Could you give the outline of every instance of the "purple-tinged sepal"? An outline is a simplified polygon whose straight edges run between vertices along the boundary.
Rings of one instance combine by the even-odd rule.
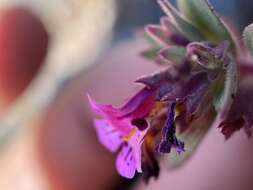
[[[175,114],[176,103],[172,103],[169,110],[168,117],[168,118],[164,127],[162,130],[162,135],[160,143],[157,145],[156,150],[158,152],[163,154],[170,153],[172,148],[174,148],[176,149],[178,153],[184,152],[184,143],[177,138],[176,135],[176,130],[174,122]]]
[[[161,25],[150,25],[146,26],[145,30],[148,35],[156,42],[162,46],[175,45],[182,46],[186,46],[190,41],[181,34],[177,32],[177,31],[173,26],[169,20],[168,18],[161,20]]]
[[[194,42],[187,45],[187,57],[193,62],[202,66],[207,69],[216,69],[220,68],[224,66],[229,62],[228,57],[227,55],[229,47],[229,42],[226,41],[222,43],[215,47],[213,47],[210,45],[206,43],[204,43]]]
[[[163,46],[168,46],[166,45],[171,44],[171,38],[170,40],[171,35],[171,31],[170,31],[166,28],[162,26],[158,25],[149,25],[147,26],[146,26],[145,30],[146,32],[154,41]]]
[[[167,63],[169,65],[177,64],[176,65],[182,64],[184,59],[185,59],[186,55],[186,48],[179,46],[170,46],[160,50],[159,55],[160,59]]]
[[[217,115],[213,107],[214,106],[206,106],[208,107],[205,111],[201,117],[199,117],[191,123],[190,124],[184,132],[178,134],[177,137],[182,141],[185,143],[185,152],[182,154],[178,154],[178,152],[176,151],[172,151],[169,156],[164,160],[167,161],[169,168],[174,169],[184,165],[191,157],[197,149],[203,139],[207,133],[208,131],[213,125],[215,121]]]
[[[225,118],[222,119],[219,125],[219,127],[227,140],[234,132],[238,131],[243,128],[248,136],[251,136],[253,123],[253,86],[251,80],[252,80],[252,76],[248,78],[244,78],[239,84],[239,87],[237,92],[233,97],[233,102],[231,108]]]
[[[185,113],[187,116],[183,118],[188,120],[194,115],[196,116],[198,109],[201,104],[204,97],[205,97],[209,87],[212,81],[209,80],[208,73],[204,71],[191,73],[189,68],[190,66],[188,62],[186,62],[176,68],[172,67],[162,72],[146,77],[141,78],[136,82],[141,82],[151,89],[153,89],[156,93],[156,97],[155,95],[157,101],[164,101],[177,102],[184,106]]]
[[[176,30],[176,29],[167,17],[162,17],[161,20],[160,25],[149,25],[145,27],[145,30],[148,38],[151,43],[151,48],[148,49],[142,52],[141,51],[141,55],[148,59],[153,59],[151,60],[160,59],[158,58],[159,52],[159,51],[170,46],[174,46],[184,47],[191,42]],[[158,63],[162,62],[163,64],[167,62],[166,61],[164,62],[160,60],[157,60]],[[176,55],[174,56],[177,56],[177,52],[176,50]]]
[[[204,39],[203,35],[200,32],[192,23],[185,19],[181,13],[176,10],[167,0],[158,0],[158,2],[161,7],[168,17],[170,21],[180,34],[181,34],[189,40],[192,41],[203,41]]]

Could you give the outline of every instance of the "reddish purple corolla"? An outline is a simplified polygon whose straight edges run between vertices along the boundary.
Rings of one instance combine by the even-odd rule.
[[[153,91],[145,88],[139,92],[127,103],[123,107],[118,109],[113,107],[109,105],[101,105],[97,103],[88,96],[90,104],[94,112],[102,117],[102,119],[95,119],[95,127],[100,141],[106,148],[112,152],[114,152],[121,148],[116,161],[116,166],[119,173],[124,177],[131,178],[135,175],[135,171],[142,172],[141,163],[141,146],[149,126],[148,122],[145,118],[153,107],[154,105]]]
[[[140,83],[145,86],[122,107],[117,109],[109,105],[100,105],[88,96],[92,109],[100,118],[94,121],[99,141],[111,152],[119,151],[116,161],[116,168],[121,175],[128,178],[133,178],[136,172],[143,172],[146,182],[151,177],[159,177],[159,160],[166,160],[161,158],[170,157],[170,165],[178,166],[190,156],[213,123],[218,123],[218,127],[227,139],[236,131],[243,128],[248,136],[251,135],[253,120],[253,57],[253,25],[248,26],[244,32],[244,41],[237,40],[233,33],[214,11],[207,0],[177,0],[180,12],[165,0],[157,0],[167,16],[162,18],[160,25],[150,25],[145,28],[149,37],[153,42],[151,48],[143,52],[142,55],[163,67],[162,71],[137,79],[136,83]],[[174,156],[177,154],[181,154],[175,160]]]

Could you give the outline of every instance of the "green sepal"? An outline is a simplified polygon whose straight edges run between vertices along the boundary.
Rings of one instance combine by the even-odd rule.
[[[208,1],[209,0],[177,0],[177,2],[179,9],[187,19],[189,19],[194,25],[206,38],[209,42],[218,43],[222,42],[226,40],[233,42],[231,35],[227,27],[222,20],[216,13],[213,8]]]
[[[230,57],[230,61],[228,65],[226,66],[225,70],[225,74],[223,87],[219,94],[216,94],[213,101],[216,111],[220,113],[220,118],[225,117],[228,113],[231,106],[233,102],[234,97],[237,91],[238,82],[238,78],[237,67],[236,62]]]
[[[185,57],[186,53],[186,48],[179,46],[172,46],[165,49],[162,49],[159,54],[160,57],[168,61],[169,62],[171,62],[177,64],[181,64],[183,61]]]
[[[188,40],[193,41],[204,41],[205,39],[198,29],[190,22],[183,17],[167,0],[158,0],[158,2],[162,8],[169,18],[171,22],[178,31],[185,36]]]
[[[158,55],[161,48],[157,47],[154,47],[150,48],[141,52],[141,56],[147,59],[153,60],[157,58]]]

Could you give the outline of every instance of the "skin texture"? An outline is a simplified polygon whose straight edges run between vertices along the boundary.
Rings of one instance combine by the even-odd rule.
[[[37,147],[42,168],[47,177],[52,190],[68,190],[72,189],[79,190],[113,189],[119,183],[121,179],[115,171],[114,160],[114,156],[103,148],[98,142],[92,126],[91,115],[85,94],[88,92],[99,102],[110,103],[118,105],[139,88],[131,82],[137,77],[143,74],[152,73],[157,68],[150,63],[142,59],[137,57],[137,52],[143,49],[143,43],[137,41],[124,43],[116,47],[93,68],[87,72],[84,72],[78,77],[69,82],[59,93],[53,104],[49,107],[47,112],[38,124],[39,129]],[[249,190],[253,188],[252,177],[253,173],[252,164],[253,156],[252,149],[253,139],[248,140],[241,131],[236,133],[230,140],[224,143],[224,138],[217,128],[213,127],[208,134],[194,156],[180,169],[173,171],[167,171],[165,163],[163,165],[160,177],[157,181],[151,180],[150,184],[146,187],[141,181],[133,189],[137,190],[166,189],[192,190],[213,189],[220,190],[224,189],[235,190],[240,189]]]
[[[0,14],[0,50],[1,54],[0,59],[0,104],[2,108],[8,105],[20,95],[29,84],[34,77],[38,72],[46,57],[49,39],[49,36],[44,26],[38,17],[31,12],[27,9],[22,8],[18,7],[13,7],[2,11]]]

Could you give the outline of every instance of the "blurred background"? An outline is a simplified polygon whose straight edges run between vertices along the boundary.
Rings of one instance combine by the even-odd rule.
[[[159,17],[164,15],[158,6],[156,0],[44,0],[0,0],[0,189],[7,190],[116,190],[133,189],[162,189],[175,188],[179,190],[226,189],[235,190],[239,189],[252,190],[253,186],[252,178],[253,172],[252,162],[253,158],[252,145],[253,141],[245,139],[236,134],[232,139],[225,143],[218,130],[212,129],[194,156],[185,166],[177,171],[170,171],[162,170],[159,180],[152,180],[147,188],[138,178],[131,181],[125,180],[117,175],[114,165],[114,155],[108,152],[98,143],[92,125],[92,117],[87,104],[86,95],[87,91],[98,101],[111,103],[118,105],[139,88],[132,83],[138,76],[156,71],[157,67],[148,61],[143,59],[137,54],[148,46],[139,34],[147,23],[159,23]],[[253,22],[253,1],[247,0],[232,0],[228,1],[210,0],[218,12],[241,32],[243,27]]]

